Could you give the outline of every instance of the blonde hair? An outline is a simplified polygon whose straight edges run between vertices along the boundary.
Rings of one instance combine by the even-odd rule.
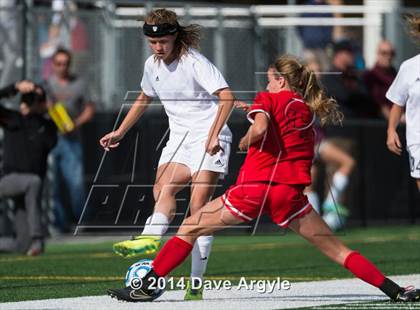
[[[173,11],[165,9],[158,9],[150,11],[146,16],[145,23],[153,25],[166,23],[172,25],[178,25],[177,37],[175,41],[175,52],[178,59],[184,55],[188,53],[188,48],[194,48],[198,49],[201,36],[201,27],[196,24],[191,24],[187,26],[182,26],[178,24],[178,19],[176,13]]]
[[[284,77],[292,91],[299,93],[303,98],[312,111],[319,118],[321,125],[332,123],[333,124],[341,124],[344,115],[338,110],[338,105],[335,99],[328,97],[327,96],[321,86],[314,72],[305,64],[301,64],[296,57],[289,55],[283,55],[277,59],[274,65],[280,77]]]
[[[411,14],[406,17],[406,21],[409,29],[409,34],[415,39],[417,43],[420,43],[420,14]]]

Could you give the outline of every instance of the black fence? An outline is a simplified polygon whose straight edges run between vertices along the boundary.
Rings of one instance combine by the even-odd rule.
[[[160,153],[165,144],[165,136],[168,126],[163,110],[159,112],[155,109],[146,113],[138,123],[127,135],[118,148],[105,154],[98,142],[101,136],[112,129],[117,119],[117,114],[97,114],[94,121],[84,127],[84,143],[86,182],[88,195],[83,215],[76,233],[85,233],[95,231],[112,234],[120,232],[138,231],[152,211],[154,202],[152,190]],[[382,121],[348,121],[341,127],[326,128],[327,137],[336,140],[344,145],[356,159],[357,165],[351,179],[344,202],[350,211],[348,225],[357,226],[364,226],[387,223],[413,223],[420,218],[420,204],[414,179],[410,178],[408,157],[406,152],[400,157],[391,154],[386,148],[386,123]],[[234,136],[229,166],[230,173],[220,184],[215,195],[219,195],[234,182],[245,155],[236,151],[239,140],[246,131],[249,125],[242,112],[235,112],[229,123]],[[188,206],[189,192],[188,187],[177,196],[178,207],[172,230],[183,220]],[[266,231],[274,227],[265,216],[256,227],[254,223],[240,227],[238,231]],[[329,170],[321,169],[316,187],[321,197],[328,191],[328,182]],[[403,127],[400,129],[401,139],[405,136]],[[321,163],[320,168],[325,168]]]

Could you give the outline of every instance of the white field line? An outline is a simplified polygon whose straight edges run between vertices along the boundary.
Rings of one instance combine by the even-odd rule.
[[[106,296],[96,296],[40,300],[5,303],[0,303],[0,310],[31,310],[35,309],[64,310],[91,310],[110,309],[115,310],[162,309],[166,310],[177,309],[187,310],[222,309],[255,310],[276,309],[291,309],[301,307],[380,301],[384,301],[388,298],[379,290],[357,279],[318,281],[291,283],[290,290],[274,290],[272,294],[267,293],[261,294],[254,290],[238,289],[234,287],[230,290],[218,290],[204,291],[204,301],[183,301],[184,291],[168,291],[152,303],[133,303],[121,302]],[[411,275],[389,277],[402,286],[413,285],[420,288],[420,273]],[[392,308],[399,306],[395,304],[388,304]],[[355,308],[361,309],[364,307],[355,305]],[[364,309],[370,308],[365,305]],[[25,294],[24,289],[21,294]]]

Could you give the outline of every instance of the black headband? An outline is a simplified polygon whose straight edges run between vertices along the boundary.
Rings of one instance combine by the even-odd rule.
[[[162,37],[162,36],[175,34],[178,30],[179,26],[178,23],[174,25],[168,23],[151,25],[146,23],[144,23],[143,27],[143,31],[144,35],[151,37]]]

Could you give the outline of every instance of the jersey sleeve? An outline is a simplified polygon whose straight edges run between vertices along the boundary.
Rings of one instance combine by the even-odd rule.
[[[400,68],[396,77],[388,90],[386,94],[386,98],[392,102],[400,106],[404,107],[406,104],[408,97],[408,84],[406,75],[408,73],[405,65],[403,63]]]
[[[264,113],[270,120],[271,116],[271,101],[269,95],[269,93],[261,92],[256,95],[256,96],[250,110],[247,115],[247,119],[252,123],[254,123],[254,119],[256,114],[259,113]]]
[[[204,57],[199,57],[193,64],[193,70],[194,78],[199,85],[211,95],[215,93],[217,90],[229,87],[222,74],[209,60]]]
[[[144,70],[143,75],[140,86],[143,92],[146,96],[151,97],[157,97],[157,95],[152,85],[151,80],[152,77],[148,67],[147,60],[144,67]]]

